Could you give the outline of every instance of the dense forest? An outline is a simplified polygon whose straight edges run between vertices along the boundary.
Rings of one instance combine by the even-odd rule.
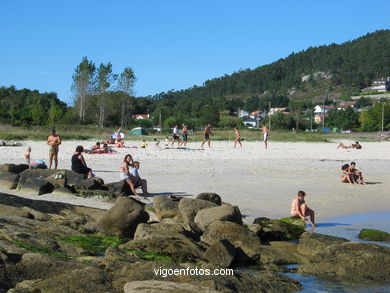
[[[275,115],[273,124],[274,129],[303,128],[311,124],[308,118],[312,111],[312,99],[298,99],[291,94],[295,92],[313,92],[311,96],[331,93],[337,89],[351,94],[370,85],[374,79],[390,75],[390,30],[381,30],[339,45],[335,44],[317,47],[311,47],[304,51],[292,54],[271,64],[252,69],[241,70],[232,74],[206,81],[202,86],[195,86],[189,89],[158,94],[146,97],[134,97],[133,88],[137,80],[134,70],[127,66],[121,74],[112,73],[112,63],[97,65],[86,57],[76,66],[72,79],[72,88],[74,95],[74,103],[69,107],[58,99],[56,93],[43,93],[26,89],[18,90],[13,86],[0,88],[0,122],[25,127],[32,125],[80,124],[115,127],[119,125],[129,128],[136,126],[149,127],[160,124],[166,128],[185,123],[192,127],[200,127],[208,123],[222,127],[242,126],[242,121],[233,114],[240,108],[250,112],[259,109],[268,110],[269,104],[273,107],[287,107],[292,111],[292,115]],[[372,121],[375,111],[371,110],[361,117],[355,113],[331,113],[325,125],[330,127],[349,128],[378,129],[378,123]],[[137,120],[131,117],[135,114],[147,114],[151,114],[151,119]],[[301,81],[303,76],[308,76],[306,82]],[[327,99],[325,103],[332,103],[332,99]],[[347,93],[343,98],[348,99]]]

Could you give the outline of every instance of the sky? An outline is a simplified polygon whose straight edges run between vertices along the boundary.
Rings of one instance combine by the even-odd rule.
[[[240,1],[222,0],[65,0],[61,1],[45,0],[0,0],[0,87],[13,85],[19,88],[37,89],[41,92],[56,92],[61,100],[71,103],[72,99],[72,74],[84,55],[96,64],[112,62],[114,73],[120,74],[125,67],[132,67],[137,77],[135,92],[137,96],[146,96],[168,91],[184,89],[197,85],[202,85],[204,81],[235,72],[241,69],[253,68],[271,63],[292,53],[316,46],[345,42],[377,30],[390,28],[390,0],[353,1],[347,0],[310,0],[282,1],[244,0]]]

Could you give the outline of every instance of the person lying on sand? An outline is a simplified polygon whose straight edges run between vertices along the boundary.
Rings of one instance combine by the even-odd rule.
[[[362,149],[362,147],[357,140],[354,145],[353,143],[349,146],[347,146],[342,143],[339,144],[337,148],[348,149]]]
[[[353,184],[353,183],[350,177],[349,166],[348,164],[344,164],[341,169],[342,169],[342,171],[340,175],[340,181],[343,183],[349,183]]]
[[[349,174],[350,178],[353,183],[361,184],[365,185],[366,183],[363,178],[361,171],[360,172],[357,168],[356,170],[356,163],[352,161],[348,169]]]
[[[298,191],[298,193],[295,199],[293,200],[291,210],[291,217],[300,217],[304,222],[307,221],[307,217],[309,216],[313,227],[317,226],[315,223],[315,212],[307,206],[304,199],[306,195],[304,191]]]
[[[87,153],[95,153],[93,152],[100,149],[100,142],[96,142],[95,145],[92,146],[84,149],[84,152]]]

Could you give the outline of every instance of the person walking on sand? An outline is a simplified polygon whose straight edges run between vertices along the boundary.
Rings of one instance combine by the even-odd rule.
[[[185,147],[186,147],[188,139],[188,126],[186,125],[184,125],[181,131],[182,135],[182,141],[181,145]]]
[[[58,158],[59,146],[61,143],[61,138],[56,134],[56,130],[54,129],[52,129],[51,134],[48,138],[47,143],[49,146],[49,170],[50,168],[51,170],[53,158],[54,159],[55,165],[55,169],[57,169],[58,165]]]
[[[236,146],[237,142],[238,142],[242,149],[242,145],[240,135],[239,129],[236,127],[235,128],[235,135],[236,137],[234,141],[234,149]]]
[[[207,141],[209,148],[211,148],[210,135],[214,135],[213,134],[211,131],[211,125],[209,122],[209,125],[208,123],[204,129],[204,139],[201,145],[201,148],[203,148],[205,142]]]
[[[180,145],[180,141],[179,130],[178,125],[175,125],[174,130],[173,128],[172,138],[173,138],[171,146],[173,147],[174,143],[177,141],[179,147]]]
[[[304,222],[307,221],[307,217],[309,216],[313,227],[316,227],[315,220],[315,212],[307,206],[304,199],[306,195],[304,191],[298,191],[296,198],[293,200],[291,210],[291,217],[300,217]]]
[[[267,148],[267,146],[269,134],[270,131],[269,130],[265,124],[263,124],[262,127],[262,131],[263,139],[265,147],[266,150]]]

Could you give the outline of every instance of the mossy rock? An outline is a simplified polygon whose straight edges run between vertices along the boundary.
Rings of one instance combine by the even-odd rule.
[[[362,229],[359,234],[358,236],[360,239],[372,241],[389,242],[390,240],[390,233],[385,232],[380,230],[372,229]]]
[[[296,218],[289,217],[285,218],[281,218],[280,221],[291,224],[298,226],[304,229],[306,229],[306,223],[299,218]]]

